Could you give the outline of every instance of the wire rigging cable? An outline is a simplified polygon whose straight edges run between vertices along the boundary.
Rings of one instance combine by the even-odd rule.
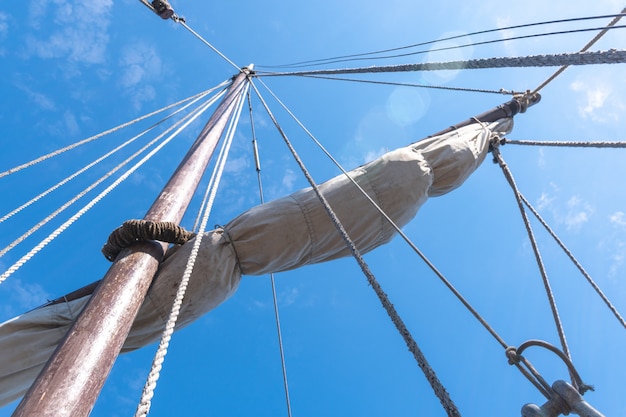
[[[188,115],[183,119],[184,123],[132,167],[125,172],[109,186],[55,230],[5,271],[0,277],[0,284],[21,267],[49,243],[69,227],[84,214],[130,176],[134,172],[150,159],[198,117],[202,114],[224,94],[225,89],[210,99],[207,103],[203,104],[198,110]]]
[[[445,51],[477,46],[504,42],[508,41],[533,38],[546,36],[567,34],[592,31],[607,30],[606,28],[600,27],[591,28],[556,32],[528,35],[518,36],[500,39],[479,42],[475,42],[466,44],[434,48],[409,53],[390,55],[380,57],[376,57],[333,61],[326,63],[333,63],[358,60],[358,61],[369,60],[374,60],[396,58],[424,54],[428,53]],[[626,28],[626,25],[621,25],[619,26],[614,26],[608,29]],[[299,66],[291,67],[292,68],[308,67],[308,65]]]
[[[363,83],[409,87],[435,89],[453,91],[471,92],[506,95],[512,95],[519,94],[519,92],[512,91],[503,89],[497,90],[479,89],[456,87],[442,86],[408,83],[394,82],[369,80],[350,78],[325,76],[319,75],[302,75],[302,77],[308,78],[355,82]]]
[[[563,19],[525,24],[515,25],[499,28],[478,31],[470,33],[457,35],[399,47],[391,48],[368,52],[344,55],[312,60],[296,62],[290,64],[270,65],[257,65],[258,68],[291,68],[309,65],[320,65],[338,62],[346,62],[351,60],[347,58],[356,58],[408,49],[416,47],[429,45],[447,41],[496,32],[504,32],[510,30],[544,25],[565,23],[601,19],[613,17],[619,17],[624,16],[623,11],[622,14],[593,16],[587,17]],[[387,57],[379,57],[375,59],[386,58]],[[424,53],[421,51],[418,53]]]
[[[245,91],[250,87],[248,82],[239,94],[235,115],[231,118],[223,145],[223,150],[219,152],[221,158],[217,163],[209,183],[210,197],[204,211],[203,217],[189,257],[170,313],[156,353],[154,357],[150,373],[145,383],[141,398],[134,417],[143,417],[148,415],[156,386],[173,332],[178,318],[184,297],[198,253],[202,239],[219,185],[242,109],[245,97]]]
[[[279,312],[274,273],[269,274],[272,293],[275,320],[277,331],[277,337],[278,341],[285,395],[286,405],[288,417],[292,416],[291,404],[290,400],[288,379],[284,351],[282,332],[280,321],[280,316]],[[257,179],[259,191],[259,196],[261,204],[265,204],[261,173],[261,168],[256,135],[250,91],[248,89],[247,96],[251,127],[252,141],[255,164],[255,168],[257,175]]]

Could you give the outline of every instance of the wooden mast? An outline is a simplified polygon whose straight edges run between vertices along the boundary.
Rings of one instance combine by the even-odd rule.
[[[15,417],[38,416],[88,416],[122,347],[154,276],[167,245],[153,242],[134,245],[120,254],[99,285],[87,305],[45,366],[13,414]],[[145,220],[180,222],[207,166],[228,120],[236,107],[237,98],[242,94],[252,65],[235,76],[229,90],[168,182],[145,216]]]

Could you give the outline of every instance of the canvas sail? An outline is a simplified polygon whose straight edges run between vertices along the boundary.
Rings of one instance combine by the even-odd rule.
[[[347,256],[350,252],[312,189],[308,188],[286,197],[250,209],[221,228],[205,233],[176,328],[182,328],[223,302],[236,291],[242,275],[258,275],[283,271]],[[446,193],[460,186],[485,158],[493,134],[504,135],[512,129],[513,122],[510,117],[486,125],[474,124],[390,152],[377,159],[350,172],[351,176],[399,227],[406,225],[428,198]],[[69,302],[42,307],[0,324],[0,407],[24,394],[90,297],[86,296]],[[394,229],[345,176],[341,175],[321,184],[320,189],[343,224],[347,232],[363,254],[393,239]],[[136,349],[158,340],[164,327],[193,243],[189,241],[163,262],[140,310],[122,351]]]

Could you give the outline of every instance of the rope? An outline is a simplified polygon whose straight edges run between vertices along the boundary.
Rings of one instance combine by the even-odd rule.
[[[520,194],[520,197],[524,203],[552,237],[583,275],[592,287],[597,293],[624,328],[626,329],[626,322],[617,309],[610,301],[590,275],[572,253],[566,246],[532,205],[528,201],[524,196]]]
[[[426,377],[449,417],[461,415],[445,388],[441,383],[409,331],[373,274],[341,223],[318,187],[282,129],[254,84],[252,83],[253,87],[264,107],[286,144],[300,168],[324,207],[331,220],[346,243],[367,279],[393,323],[403,338],[408,348]]]
[[[0,284],[27,262],[36,254],[70,226],[84,214],[130,176],[134,172],[159,151],[213,104],[220,97],[225,93],[222,91],[206,103],[196,112],[186,116],[186,122],[148,154],[122,175],[113,183],[71,217],[37,245],[5,271],[0,277]]]
[[[619,21],[626,11],[625,7],[621,12],[621,14],[616,16],[607,26],[590,41],[582,48],[580,52],[585,52],[602,37],[612,28],[618,27],[622,27],[624,26],[615,26]],[[538,92],[542,89],[547,85],[568,68],[568,66],[573,64],[565,64],[560,68],[553,74],[536,88],[532,93],[534,94]]]
[[[275,318],[281,363],[283,382],[285,394],[286,405],[288,417],[292,416],[286,365],[280,320],[276,290],[274,273],[269,273],[270,279],[274,309],[274,314]],[[253,149],[255,162],[255,168],[257,175],[259,190],[259,195],[261,204],[265,203],[261,174],[261,169],[257,144],[253,113],[252,108],[250,91],[248,91],[247,97],[250,117]]]
[[[533,67],[544,67],[566,65],[582,65],[626,63],[626,50],[611,49],[606,51],[534,55],[519,57],[501,57],[455,61],[378,66],[350,68],[287,72],[263,72],[259,74],[266,76],[293,76],[351,74],[425,71],[498,68]]]
[[[151,141],[97,180],[61,206],[26,232],[12,242],[6,247],[0,251],[0,257],[4,256],[9,251],[34,233],[74,203],[80,199],[126,165],[136,158],[143,152],[170,132],[185,121],[185,118],[182,118]],[[190,117],[191,113],[185,117]]]
[[[370,52],[353,54],[320,59],[296,62],[291,64],[271,65],[260,65],[259,68],[267,68],[296,67],[307,65],[320,65],[340,62],[344,62],[354,60],[348,58],[356,58],[418,47],[457,39],[496,32],[502,32],[517,29],[551,24],[562,23],[600,19],[621,16],[625,14],[604,15],[578,18],[572,18],[524,24],[479,31],[466,34],[456,35],[410,45],[380,50]],[[415,53],[431,52],[431,50],[426,51],[420,51]],[[512,40],[507,38],[498,41],[507,41]],[[375,59],[388,58],[385,56],[374,58]],[[469,45],[457,46],[458,48]]]
[[[215,185],[212,189],[208,205],[205,211],[198,233],[196,237],[180,284],[167,322],[156,353],[153,360],[151,370],[144,386],[141,398],[135,413],[135,417],[143,417],[148,415],[151,406],[151,402],[167,351],[180,311],[184,297],[193,269],[208,220],[223,171],[231,144],[234,137],[235,129],[240,116],[243,104],[245,91],[248,87],[247,84],[240,93],[240,95],[235,115],[231,118],[230,122],[223,146],[225,150],[222,154],[223,158],[217,162],[213,177],[217,178]]]
[[[503,158],[498,147],[493,145],[492,153],[502,170],[504,175],[511,187],[515,196],[520,212],[529,237],[542,278],[553,316],[561,344],[564,353],[571,362],[571,357],[562,325],[559,315],[555,300],[541,255],[527,215],[524,206],[521,195],[510,170]]]
[[[106,243],[101,250],[104,255],[109,261],[113,262],[122,250],[137,242],[155,240],[180,245],[184,244],[196,235],[173,222],[157,222],[140,219],[127,220],[110,234]]]
[[[503,139],[502,144],[512,144],[519,145],[540,146],[565,147],[578,147],[601,148],[626,148],[626,142],[620,141],[598,141],[594,142],[582,141],[546,141],[524,140],[517,140]]]
[[[357,79],[339,77],[335,77],[311,75],[302,75],[302,77],[332,80],[355,82],[375,84],[399,86],[420,88],[437,89],[455,91],[485,93],[507,95],[515,95],[520,93],[503,89],[498,90],[478,89],[455,87],[439,86],[419,84],[394,82],[380,81]]]
[[[104,136],[129,126],[152,116],[200,96],[206,95],[215,89],[211,89],[197,94],[179,101],[140,117],[85,139],[63,148],[42,156],[33,160],[0,173],[0,178],[14,173],[29,167],[82,145],[91,142]],[[218,88],[230,81],[226,81],[215,88]]]
[[[116,153],[133,142],[137,139],[146,134],[159,125],[190,106],[218,87],[215,88],[203,93],[187,104],[154,124],[145,130],[89,164],[67,177],[30,200],[7,214],[0,218],[0,223],[1,223],[34,203],[62,186],[112,155]]]

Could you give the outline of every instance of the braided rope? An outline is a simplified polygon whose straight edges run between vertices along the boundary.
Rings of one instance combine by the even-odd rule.
[[[197,111],[185,117],[189,119],[173,133],[132,167],[122,175],[114,182],[71,217],[37,245],[5,271],[0,277],[0,284],[27,262],[43,248],[58,236],[95,205],[130,176],[134,172],[150,159],[183,130],[205,111],[224,94],[224,90],[212,98]]]
[[[94,189],[103,182],[125,166],[154,144],[160,140],[166,135],[184,122],[187,118],[182,118],[141,148],[90,185],[54,211],[31,228],[0,251],[0,258],[8,252],[57,216],[70,206]],[[186,116],[189,117],[194,113],[193,112]]]
[[[439,400],[449,417],[459,417],[460,413],[443,385],[440,381],[393,305],[369,268],[364,259],[326,199],[321,192],[286,135],[280,126],[256,87],[252,84],[265,109],[276,127],[303,173],[338,231],[357,262],[369,283],[375,292],[391,320],[396,327],[434,391]]]
[[[30,200],[7,214],[0,218],[0,223],[3,222],[39,200],[67,183],[77,177],[102,161],[126,147],[142,136],[148,133],[159,125],[195,103],[203,97],[210,93],[210,89],[209,91],[202,93],[189,103],[162,119],[145,130],[94,161],[67,177]],[[0,256],[4,255],[0,252]]]
[[[625,7],[621,12],[621,14],[614,17],[611,22],[582,48],[580,52],[585,52],[607,33],[610,28],[617,27],[616,25],[626,11]],[[568,66],[573,64],[564,64],[564,65],[537,87],[532,93],[533,94],[537,93],[547,85],[568,68]]]
[[[610,301],[590,275],[573,254],[550,227],[540,214],[538,212],[528,201],[522,194],[520,196],[523,202],[562,249],[587,280],[592,287],[597,293],[624,328],[626,329],[626,322],[617,309]]]
[[[521,67],[545,67],[571,65],[616,64],[626,62],[626,50],[611,49],[607,51],[586,52],[534,55],[519,57],[502,57],[444,62],[440,62],[364,67],[288,72],[260,73],[264,76],[294,76],[375,73],[427,71],[498,68]]]
[[[540,272],[553,316],[563,351],[571,361],[571,357],[560,317],[544,264],[531,226],[523,204],[522,197],[511,172],[508,166],[504,160],[501,154],[498,146],[492,146],[492,153],[502,170],[506,179],[511,187],[515,196],[525,227],[527,231]]]
[[[577,147],[600,148],[626,148],[626,142],[622,141],[547,141],[525,140],[517,140],[503,139],[503,144],[527,145],[530,146],[541,146],[564,147]]]
[[[217,87],[210,89],[174,103],[145,115],[90,137],[63,148],[42,156],[33,160],[0,173],[0,178],[12,174],[21,170],[32,166],[36,164],[87,143],[91,142],[104,136],[129,126],[157,114],[200,96],[208,94],[216,89],[225,85],[231,81],[225,81]]]
[[[143,389],[141,398],[135,413],[135,417],[146,417],[150,411],[151,403],[160,373],[179,314],[188,285],[195,263],[203,236],[213,204],[229,151],[234,135],[237,123],[239,119],[244,100],[245,90],[249,87],[246,85],[240,94],[235,115],[231,119],[223,146],[226,150],[220,154],[224,157],[216,163],[216,169],[213,174],[216,179],[214,187],[212,180],[209,185],[212,188],[209,200],[189,257],[169,316],[156,353],[153,360],[151,369]]]

